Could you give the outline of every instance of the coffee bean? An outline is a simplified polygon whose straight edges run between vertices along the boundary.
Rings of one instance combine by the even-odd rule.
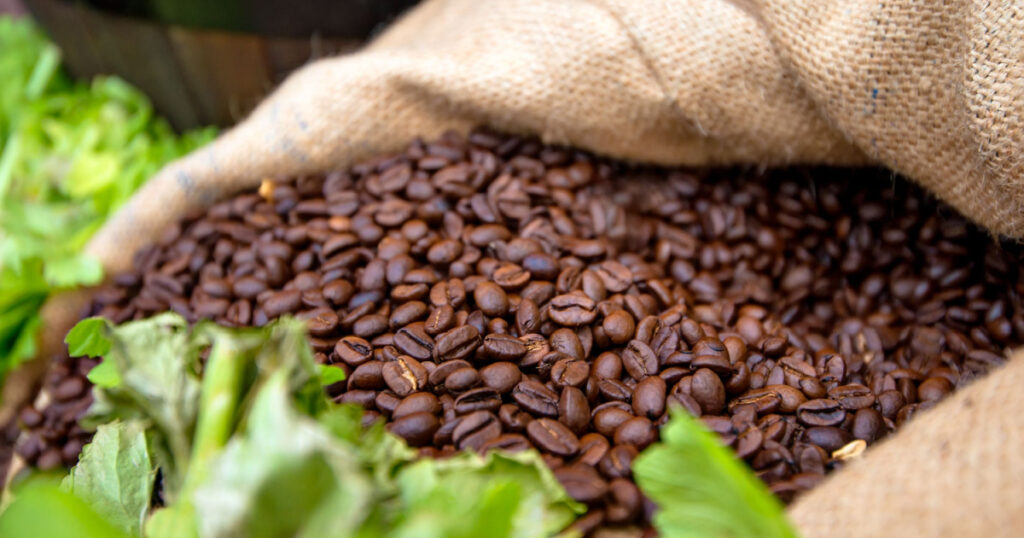
[[[615,445],[599,463],[599,468],[602,474],[607,477],[612,479],[619,478],[627,478],[631,476],[631,467],[633,460],[638,456],[638,451],[636,447],[632,445]]]
[[[801,423],[809,427],[818,426],[835,426],[843,422],[846,417],[846,412],[837,401],[830,399],[817,399],[810,400],[800,405],[797,409],[796,414]]]
[[[648,419],[644,417],[634,417],[621,424],[614,432],[614,440],[615,444],[627,444],[636,446],[638,450],[642,450],[655,441],[657,437],[657,431],[653,423]]]
[[[499,286],[492,282],[481,282],[473,292],[474,300],[482,312],[489,316],[501,316],[505,314],[508,309],[508,299],[505,291]]]
[[[439,401],[435,395],[428,392],[417,392],[407,396],[401,400],[391,413],[393,419],[399,418],[417,413],[423,413],[438,414],[441,410],[441,406]]]
[[[479,330],[469,325],[462,325],[440,334],[436,339],[433,353],[436,361],[445,361],[457,359],[464,359],[472,355],[482,340]]]
[[[481,452],[486,452],[492,450],[499,450],[507,452],[519,452],[533,448],[527,438],[522,435],[514,433],[503,434],[485,443],[481,447]]]
[[[518,361],[527,351],[526,346],[518,339],[510,335],[494,334],[490,334],[483,338],[482,347],[483,352],[491,359],[499,361]]]
[[[871,406],[875,401],[875,397],[869,388],[863,385],[854,384],[837,387],[828,391],[829,397],[839,402],[841,406],[845,409],[853,411]]]
[[[885,429],[884,420],[881,413],[872,408],[862,408],[855,413],[851,430],[854,437],[867,441],[869,444],[880,438],[884,433]]]
[[[605,317],[602,323],[602,327],[612,342],[616,344],[624,344],[632,339],[635,332],[635,322],[632,316],[624,310],[618,310]]]
[[[665,411],[666,399],[666,384],[664,380],[657,376],[651,376],[640,381],[635,388],[632,400],[632,406],[634,414],[638,416],[644,416],[653,420],[662,415]]]
[[[444,382],[445,389],[452,393],[460,393],[478,385],[482,381],[478,371],[471,367],[465,367],[453,371],[446,376]]]
[[[549,314],[553,322],[564,326],[575,327],[585,325],[593,321],[596,316],[596,304],[592,299],[581,293],[568,293],[551,298]]]
[[[657,374],[658,368],[658,358],[647,344],[639,340],[634,340],[630,341],[622,353],[621,358],[623,366],[632,378],[636,380],[640,380],[648,376]]]
[[[514,404],[503,404],[499,409],[499,418],[506,430],[513,431],[524,431],[526,426],[533,418],[526,412],[522,410]]]
[[[589,424],[590,420],[590,407],[586,397],[580,389],[571,386],[567,386],[562,390],[558,405],[558,419],[576,434],[580,434],[584,432]]]
[[[570,358],[564,358],[554,363],[551,369],[550,374],[551,380],[556,384],[562,387],[578,387],[583,385],[586,381],[590,372],[590,368],[586,361]]]
[[[380,361],[369,361],[361,364],[355,369],[349,378],[349,390],[356,389],[370,389],[368,390],[382,389],[385,385],[383,374],[383,369],[384,363]]]
[[[392,433],[402,438],[411,446],[425,446],[431,443],[434,435],[437,431],[440,425],[438,419],[435,414],[426,412],[418,412],[402,416],[397,418],[388,425],[388,430]]]
[[[459,449],[469,449],[480,452],[485,444],[498,437],[501,433],[501,424],[492,412],[481,410],[464,416],[452,432],[452,440]]]
[[[558,396],[556,393],[537,381],[525,379],[516,385],[511,394],[514,401],[531,413],[538,416],[549,417],[558,417]]]
[[[529,423],[526,428],[529,439],[540,449],[558,456],[567,457],[575,455],[580,448],[579,439],[564,425],[554,420],[547,418],[540,418]]]
[[[517,366],[510,362],[495,362],[480,369],[479,373],[484,385],[493,389],[501,394],[507,394],[521,381],[521,372]]]
[[[696,371],[692,377],[690,395],[696,403],[700,406],[702,414],[709,414],[714,415],[720,413],[725,406],[726,393],[725,388],[720,379],[716,374],[709,369],[703,368]]]
[[[835,427],[810,427],[805,430],[802,437],[808,442],[819,446],[827,452],[832,452],[840,448],[852,440],[853,436],[845,430]]]
[[[265,312],[269,317],[274,318],[278,317],[284,314],[296,311],[299,307],[301,303],[302,293],[297,290],[284,290],[274,293],[264,301],[262,305]]]
[[[455,407],[456,413],[460,415],[467,414],[477,411],[484,410],[492,412],[497,412],[502,403],[500,395],[493,389],[486,387],[476,388],[465,392],[455,399]]]
[[[578,502],[591,503],[598,501],[608,492],[608,485],[592,466],[577,464],[563,467],[555,470],[554,476],[565,489],[569,496]]]
[[[431,358],[435,344],[434,340],[427,333],[422,323],[416,322],[405,326],[399,329],[394,336],[394,345],[404,353],[414,358],[422,361]]]
[[[404,397],[426,386],[427,380],[427,371],[420,363],[411,357],[402,355],[393,361],[384,364],[381,371],[384,381],[390,389],[400,396]]]

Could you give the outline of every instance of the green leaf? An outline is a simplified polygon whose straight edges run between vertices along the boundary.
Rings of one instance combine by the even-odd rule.
[[[797,534],[786,518],[782,506],[757,477],[727,448],[720,443],[717,437],[684,411],[673,409],[669,423],[661,430],[662,441],[646,449],[633,463],[633,475],[642,491],[660,507],[654,517],[654,526],[663,537],[705,537],[740,538],[749,537],[778,538],[795,538]]]
[[[346,378],[345,372],[340,367],[325,365],[318,365],[319,377],[320,386],[328,386],[338,382],[344,381]]]
[[[12,503],[0,516],[0,536],[7,538],[29,538],[50,537],[73,538],[120,538],[129,536],[120,529],[111,524],[89,507],[86,502],[52,484],[30,484],[21,489]]]
[[[79,322],[69,331],[64,340],[68,347],[68,354],[73,357],[83,356],[92,357],[101,357],[107,354],[111,347],[111,341],[105,333],[107,328],[107,321],[98,317],[90,317]]]
[[[44,277],[49,284],[56,288],[65,288],[83,285],[91,285],[98,284],[102,279],[102,267],[96,259],[83,255],[69,255],[59,259],[49,260],[44,269]]]
[[[72,470],[65,483],[66,489],[85,501],[108,522],[132,535],[141,535],[142,524],[148,511],[156,472],[148,453],[143,423],[136,421],[110,423],[99,427],[91,443],[84,448],[79,462]]]
[[[112,362],[103,361],[94,367],[87,375],[87,379],[94,385],[103,388],[111,388],[119,385],[122,381],[120,375]]]

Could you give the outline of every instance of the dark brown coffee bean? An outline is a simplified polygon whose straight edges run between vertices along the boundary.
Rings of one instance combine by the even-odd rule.
[[[402,398],[416,391],[421,390],[426,386],[428,373],[425,368],[417,361],[411,357],[403,355],[392,361],[384,364],[381,371],[384,381],[391,390]]]
[[[357,336],[365,338],[372,338],[387,331],[388,325],[387,317],[377,314],[371,314],[360,317],[354,324],[352,330]]]
[[[470,325],[463,325],[452,329],[441,334],[435,340],[434,355],[435,361],[445,361],[470,357],[476,350],[482,340],[479,330]]]
[[[431,443],[435,434],[438,430],[440,426],[440,422],[435,414],[426,412],[417,412],[401,416],[386,426],[391,433],[403,438],[410,446],[425,446]]]
[[[665,381],[661,378],[657,376],[651,376],[640,381],[635,388],[632,400],[632,408],[635,415],[640,416],[645,416],[654,421],[664,413],[666,404],[666,393],[667,389]]]
[[[497,361],[517,361],[524,356],[527,350],[525,345],[518,339],[510,335],[496,334],[489,334],[483,339],[482,346],[482,351],[490,358]]]
[[[484,385],[493,389],[500,394],[507,394],[521,381],[521,372],[517,366],[510,362],[495,362],[480,369],[479,373]]]
[[[590,368],[586,361],[570,358],[563,358],[554,363],[551,369],[550,374],[551,380],[556,384],[562,387],[580,387],[585,383],[590,373]]]
[[[632,378],[636,380],[640,380],[648,376],[656,375],[658,370],[658,360],[656,355],[647,344],[639,340],[634,340],[630,341],[621,354],[622,365]]]
[[[58,401],[67,401],[75,398],[83,394],[87,388],[84,380],[79,377],[68,377],[63,380],[53,389],[51,393],[54,399]]]
[[[518,383],[512,391],[512,399],[524,409],[537,416],[550,417],[558,417],[558,395],[553,391],[549,389],[541,383],[533,380],[525,379]]]
[[[716,374],[709,369],[703,368],[696,371],[692,377],[690,395],[700,406],[702,414],[706,414],[713,415],[721,413],[725,406],[726,395],[725,388],[720,379]]]
[[[555,420],[547,418],[540,418],[529,423],[526,428],[527,436],[538,448],[557,456],[570,457],[576,454],[580,447],[579,440],[574,433],[564,425]]]
[[[803,433],[803,438],[805,441],[819,446],[830,453],[840,448],[851,441],[853,437],[851,434],[837,427],[809,427]]]
[[[501,404],[501,397],[495,390],[487,387],[472,389],[465,392],[455,399],[455,410],[457,414],[462,415],[471,413],[482,410],[493,412],[497,412]],[[449,380],[459,372],[457,372],[448,377]]]
[[[268,317],[272,318],[276,318],[286,313],[294,312],[300,307],[302,294],[297,290],[286,290],[274,293],[261,304]]]
[[[498,437],[501,433],[501,424],[492,412],[480,410],[462,417],[459,423],[452,431],[452,440],[459,449],[470,449],[481,453],[484,445]]]
[[[800,422],[809,427],[818,426],[835,426],[841,424],[846,417],[846,412],[837,401],[830,399],[817,399],[810,400],[802,404],[797,408],[796,415]]]
[[[393,341],[395,346],[404,353],[418,360],[426,360],[431,358],[435,344],[434,340],[428,335],[422,323],[417,322],[405,326],[401,328],[395,333]]]
[[[576,434],[581,434],[586,430],[590,420],[590,407],[586,397],[582,391],[576,387],[568,386],[562,390],[558,406],[558,419]]]
[[[631,467],[633,460],[638,456],[638,451],[636,447],[632,445],[615,445],[601,461],[598,467],[602,474],[610,479],[631,477]]]
[[[391,413],[393,419],[417,413],[425,413],[438,414],[441,410],[441,406],[438,399],[435,395],[428,392],[417,392],[407,396],[401,400]]]
[[[917,389],[918,399],[923,402],[926,401],[937,401],[943,398],[953,390],[953,385],[947,379],[940,377],[933,377],[927,379],[920,384]]]
[[[522,410],[515,404],[503,404],[499,409],[499,418],[505,429],[509,431],[524,431],[527,424],[534,419],[526,412]]]
[[[581,293],[569,293],[553,297],[549,304],[549,315],[552,321],[561,325],[571,327],[577,327],[591,323],[597,317],[596,304],[592,299]]]
[[[512,433],[507,434],[503,434],[485,443],[481,447],[481,452],[485,452],[493,450],[499,450],[507,452],[519,452],[533,448],[527,438],[520,434]]]
[[[851,431],[856,438],[865,440],[869,444],[880,438],[885,433],[885,424],[882,414],[872,408],[864,408],[859,410],[855,414]]]
[[[612,342],[616,344],[624,344],[628,342],[632,339],[635,332],[635,322],[632,316],[624,310],[618,310],[605,317],[602,323],[602,327]]]
[[[444,381],[445,389],[453,393],[459,393],[474,387],[481,383],[481,379],[478,371],[471,367],[465,367],[453,371],[447,375]]]
[[[349,390],[356,389],[365,389],[374,390],[384,388],[385,384],[382,372],[384,363],[380,361],[369,361],[361,364],[354,370],[348,380]]]
[[[563,467],[555,470],[554,476],[565,489],[569,496],[578,502],[587,503],[593,503],[603,498],[608,491],[608,485],[592,466],[577,464]]]
[[[875,401],[875,397],[869,388],[863,385],[855,384],[851,384],[837,387],[828,391],[829,397],[839,402],[842,407],[847,410],[853,411],[871,406]]]
[[[655,441],[657,437],[657,430],[652,422],[648,419],[644,417],[634,417],[621,424],[614,432],[614,444],[627,444],[635,446],[638,450],[642,450]]]
[[[473,292],[474,300],[482,312],[489,316],[502,316],[508,311],[508,298],[505,291],[499,286],[492,282],[482,282],[478,284]]]
[[[467,362],[463,360],[452,360],[438,364],[429,374],[428,379],[429,384],[436,387],[444,384],[448,376],[452,373],[463,368],[472,369],[471,365]]]

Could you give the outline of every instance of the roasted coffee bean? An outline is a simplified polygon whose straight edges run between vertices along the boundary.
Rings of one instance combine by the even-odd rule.
[[[645,416],[653,421],[664,413],[666,404],[666,393],[667,389],[665,381],[661,378],[657,376],[651,376],[640,381],[635,388],[632,398],[632,408],[635,415],[640,416]]]
[[[576,454],[580,447],[579,440],[573,432],[564,425],[555,420],[547,418],[540,418],[529,423],[526,428],[527,435],[532,442],[542,450],[558,456],[570,457]]]
[[[531,413],[537,416],[548,417],[558,417],[558,395],[553,391],[542,384],[533,380],[525,379],[516,385],[511,394],[514,401]]]
[[[493,389],[500,394],[507,394],[520,382],[522,374],[518,367],[514,364],[510,362],[495,362],[480,369],[479,373],[484,385]]]
[[[435,344],[434,340],[426,331],[422,323],[416,322],[402,327],[396,332],[393,339],[395,347],[404,353],[418,360],[426,360],[431,358]]]
[[[885,424],[882,414],[878,411],[872,408],[864,408],[859,410],[855,413],[851,432],[855,438],[862,439],[870,444],[881,437],[885,431]]]
[[[452,432],[452,440],[459,449],[471,449],[480,453],[484,445],[501,435],[501,425],[497,418],[489,411],[480,410],[464,416]]]
[[[400,356],[395,360],[384,364],[381,371],[384,381],[390,389],[403,398],[415,391],[421,390],[426,386],[428,373],[425,368],[416,360],[408,356]]]
[[[564,326],[575,327],[585,325],[593,321],[597,314],[595,301],[581,293],[568,293],[551,298],[549,315],[554,322]]]
[[[490,334],[483,338],[482,346],[482,350],[489,358],[499,361],[518,361],[527,351],[526,346],[519,339],[509,335],[497,334]]]
[[[451,372],[445,377],[444,384],[445,389],[451,393],[457,394],[467,390],[476,386],[482,381],[478,371],[471,367],[464,367]]]
[[[800,422],[808,427],[821,426],[835,426],[841,424],[846,417],[846,412],[843,408],[837,401],[830,399],[817,399],[810,400],[802,404],[797,408],[796,415]]]
[[[598,501],[608,492],[608,485],[591,465],[576,464],[555,469],[554,476],[565,489],[569,496],[578,502],[591,503]]]
[[[819,446],[830,453],[840,448],[852,440],[853,436],[848,432],[842,429],[835,427],[809,427],[803,433],[803,438],[805,441]]]
[[[474,299],[478,307],[485,314],[489,316],[501,316],[505,314],[508,309],[508,298],[505,291],[499,286],[492,282],[480,282],[476,287],[473,293]]]
[[[700,406],[702,414],[707,414],[714,415],[720,413],[725,405],[726,394],[725,388],[720,379],[716,374],[709,369],[703,368],[696,371],[692,377],[690,395]]]
[[[576,434],[582,434],[587,428],[590,422],[590,407],[586,397],[580,389],[571,386],[567,386],[562,390],[559,401],[558,408],[558,419]]]
[[[640,380],[648,376],[657,374],[658,368],[658,360],[656,355],[647,344],[639,340],[633,340],[630,341],[621,354],[622,365],[632,378],[636,380]]]
[[[481,410],[496,412],[501,404],[501,396],[491,388],[483,387],[466,391],[456,398],[454,404],[456,413],[460,415],[470,413]]]
[[[627,478],[631,476],[631,467],[633,460],[638,456],[638,451],[636,447],[632,445],[615,445],[599,463],[599,468],[602,474],[607,477],[612,479],[617,478]]]
[[[439,420],[435,414],[426,412],[419,412],[401,416],[388,425],[388,430],[392,433],[402,438],[411,446],[425,446],[431,443],[434,435],[440,426]]]
[[[349,389],[380,389],[384,388],[385,384],[383,376],[383,369],[384,363],[381,361],[369,361],[361,364],[354,370],[348,380]]]
[[[533,418],[527,413],[514,404],[504,404],[499,409],[499,419],[506,429],[510,431],[524,431],[526,426]]]
[[[486,452],[492,450],[500,450],[508,452],[519,452],[533,448],[527,438],[520,434],[511,433],[509,434],[503,434],[485,443],[481,447],[481,452]]]
[[[438,414],[441,410],[441,406],[439,400],[434,394],[427,392],[417,392],[407,396],[401,400],[391,413],[393,420],[404,416],[422,412],[425,413]]]
[[[839,402],[842,407],[847,410],[853,411],[871,406],[875,401],[875,396],[867,386],[856,384],[837,386],[828,392],[829,397]]]
[[[635,322],[632,316],[624,310],[618,310],[605,317],[602,323],[602,327],[612,342],[616,344],[624,344],[628,342],[632,339],[635,332]]]
[[[570,358],[564,358],[554,363],[551,369],[550,374],[551,380],[556,384],[562,387],[578,387],[583,385],[589,376],[590,372],[590,367],[586,361]]]
[[[657,437],[657,431],[653,423],[648,419],[644,417],[634,417],[621,424],[614,432],[614,440],[615,444],[627,444],[636,446],[638,450],[642,450],[655,441]]]
[[[473,354],[482,341],[479,330],[470,325],[462,325],[440,334],[436,339],[433,353],[436,361],[445,361],[457,359],[465,359]]]

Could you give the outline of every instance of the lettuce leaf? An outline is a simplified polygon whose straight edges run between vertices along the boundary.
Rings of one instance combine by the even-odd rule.
[[[669,422],[661,431],[661,441],[645,450],[633,463],[633,473],[639,488],[660,507],[654,516],[654,525],[663,537],[714,538],[795,538],[797,534],[786,518],[782,506],[766,487],[734,453],[720,443],[717,437],[683,410],[674,408]]]

